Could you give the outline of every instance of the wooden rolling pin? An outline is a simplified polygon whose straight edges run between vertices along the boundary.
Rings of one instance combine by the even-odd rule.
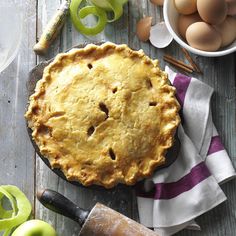
[[[94,206],[91,211],[87,211],[79,207],[66,198],[62,195],[57,192],[50,190],[45,190],[38,193],[37,196],[39,201],[46,207],[51,210],[70,218],[80,224],[81,230],[79,236],[157,236],[157,234],[153,231],[140,224],[121,214],[99,203]]]

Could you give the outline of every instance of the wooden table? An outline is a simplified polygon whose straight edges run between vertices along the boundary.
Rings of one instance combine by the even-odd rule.
[[[160,59],[160,63],[163,69],[165,64],[162,58],[164,53],[168,53],[180,59],[185,60],[179,47],[174,41],[167,49],[157,50],[148,43],[140,43],[135,34],[136,21],[144,15],[152,15],[156,23],[163,18],[161,8],[155,7],[145,0],[130,0],[129,5],[125,7],[125,13],[121,20],[113,24],[108,25],[105,32],[95,38],[84,37],[73,28],[69,18],[60,36],[55,42],[45,57],[37,57],[32,50],[33,46],[46,24],[60,4],[60,0],[26,0],[21,7],[24,14],[24,26],[23,39],[18,56],[6,70],[0,74],[0,184],[14,184],[21,188],[26,194],[32,203],[35,217],[51,223],[56,229],[59,236],[68,236],[77,235],[80,227],[75,223],[42,207],[36,199],[35,194],[39,189],[50,188],[59,191],[84,208],[90,208],[98,201],[114,208],[132,218],[138,219],[135,196],[131,189],[119,188],[109,191],[97,191],[74,186],[59,178],[37,157],[26,132],[25,121],[23,117],[27,100],[27,94],[26,83],[29,71],[39,62],[53,57],[58,53],[80,43],[103,40],[118,43],[125,43],[136,49],[142,48],[150,57]],[[212,101],[213,118],[225,145],[235,165],[236,165],[236,102],[236,90],[235,86],[236,66],[236,53],[220,58],[208,58],[193,56],[203,71],[203,76],[195,75],[201,80],[214,87],[215,91]],[[197,222],[202,226],[202,232],[183,231],[177,235],[225,235],[232,236],[236,235],[236,203],[235,199],[236,189],[236,182],[232,181],[222,186],[229,200],[211,211],[198,218]]]

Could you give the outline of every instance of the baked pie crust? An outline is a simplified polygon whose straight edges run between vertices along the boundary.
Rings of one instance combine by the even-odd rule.
[[[69,181],[78,181],[86,186],[94,184],[110,188],[119,183],[132,185],[142,178],[150,176],[156,167],[164,164],[166,151],[172,146],[175,132],[180,120],[178,113],[179,105],[175,97],[175,88],[169,85],[166,73],[160,69],[157,60],[151,60],[142,50],[136,51],[132,50],[126,45],[117,45],[110,43],[105,43],[99,46],[90,44],[81,49],[73,49],[67,53],[58,54],[52,62],[45,68],[42,79],[37,83],[35,92],[30,98],[30,102],[25,116],[28,121],[28,125],[32,130],[32,136],[38,146],[40,151],[49,161],[52,168],[60,168]]]

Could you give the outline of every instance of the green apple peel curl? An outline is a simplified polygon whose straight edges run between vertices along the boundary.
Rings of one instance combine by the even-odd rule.
[[[70,13],[71,19],[76,29],[80,32],[86,35],[95,35],[103,31],[107,23],[115,21],[120,18],[123,13],[123,5],[129,0],[91,0],[91,1],[93,5],[88,6],[90,5],[84,7],[80,9],[79,8],[83,0],[72,0],[70,6]],[[95,15],[98,19],[97,24],[93,27],[87,27],[81,22],[81,18],[82,19],[89,15]],[[108,19],[107,14],[107,12],[113,12],[113,17],[112,19]]]
[[[108,22],[113,22],[117,20],[122,16],[123,12],[123,5],[128,1],[114,0],[91,0],[91,1],[94,5],[103,9],[109,12],[110,11],[112,11],[114,16],[112,19],[108,20]]]
[[[79,13],[78,10],[80,5],[83,0],[72,0],[71,2],[70,9],[70,13],[71,19],[76,29],[82,33],[88,35],[95,35],[102,31],[104,29],[107,22],[107,20],[106,13],[101,9],[94,6],[87,6],[79,10]],[[84,18],[89,15],[92,14],[98,17],[98,21],[96,26],[92,27],[86,27],[80,20]]]
[[[10,216],[10,211],[5,210],[2,206],[2,203],[1,206],[1,212],[0,227],[0,231],[5,230],[4,235],[2,236],[8,236],[14,227],[15,227],[21,224],[26,221],[29,217],[31,213],[32,208],[30,203],[26,196],[25,195],[20,189],[15,186],[9,185],[3,185],[5,186],[0,186],[0,199],[1,201],[4,195],[9,201],[11,205],[12,209],[12,213]],[[2,216],[6,216],[6,218],[2,218]]]
[[[16,203],[14,199],[11,195],[12,194],[10,194],[0,186],[0,219],[9,218],[15,215],[17,209],[16,208]],[[9,200],[12,210],[7,210],[3,208],[2,204],[2,200],[4,196]]]

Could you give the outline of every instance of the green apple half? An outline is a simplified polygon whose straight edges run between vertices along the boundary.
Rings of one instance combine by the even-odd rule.
[[[56,232],[54,228],[49,224],[43,221],[39,220],[31,220],[26,222],[21,225],[13,232],[12,236],[56,236]]]

